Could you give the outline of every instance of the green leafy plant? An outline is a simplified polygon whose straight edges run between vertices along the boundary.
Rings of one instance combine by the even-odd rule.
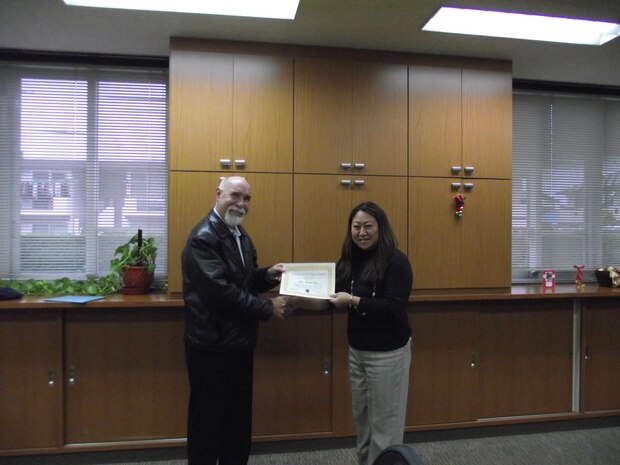
[[[150,276],[154,274],[157,249],[154,238],[150,237],[145,239],[142,238],[142,231],[138,229],[138,233],[131,237],[126,243],[119,246],[115,251],[114,257],[110,262],[110,272],[107,276],[87,278],[82,280],[71,279],[66,277],[50,280],[40,280],[36,279],[20,280],[10,280],[0,281],[0,287],[10,287],[26,295],[106,295],[120,292],[123,287],[124,266],[146,266]]]
[[[115,251],[115,256],[110,263],[110,268],[111,274],[116,274],[122,276],[123,267],[128,266],[146,266],[148,271],[149,275],[153,275],[155,268],[155,263],[157,255],[157,248],[153,237],[143,239],[141,229],[137,234],[132,237],[128,242],[118,247]]]

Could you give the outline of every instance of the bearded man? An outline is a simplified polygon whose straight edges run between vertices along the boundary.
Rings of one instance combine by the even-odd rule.
[[[217,188],[215,206],[191,231],[182,254],[183,294],[185,305],[185,350],[190,386],[187,439],[188,465],[232,465],[246,465],[250,454],[251,442],[253,363],[259,320],[268,320],[272,317],[282,319],[290,313],[290,307],[285,298],[279,296],[268,299],[258,295],[278,285],[285,265],[279,263],[267,268],[258,268],[256,250],[250,238],[241,225],[250,207],[251,186],[243,177],[235,176],[223,179]]]

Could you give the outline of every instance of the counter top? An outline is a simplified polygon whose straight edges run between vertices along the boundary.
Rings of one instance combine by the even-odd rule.
[[[589,284],[580,288],[571,284],[561,284],[552,289],[545,289],[540,285],[515,285],[509,288],[493,289],[460,289],[438,290],[413,290],[410,296],[409,303],[473,301],[495,301],[539,299],[610,298],[620,298],[620,288],[601,287],[596,284]],[[141,308],[181,308],[184,304],[181,294],[169,294],[153,292],[148,294],[138,295],[128,295],[116,294],[107,296],[103,299],[83,304],[55,302],[45,301],[50,296],[27,296],[18,300],[12,300],[0,301],[0,310],[23,309],[49,309],[86,308],[90,309],[111,308],[126,308],[130,307]]]
[[[561,284],[547,290],[540,285],[514,285],[510,288],[490,289],[460,289],[438,290],[413,290],[408,301],[413,302],[469,301],[517,300],[536,299],[563,299],[586,298],[613,298],[620,297],[620,288],[601,287],[596,284],[588,284],[583,287],[578,287],[572,284]]]

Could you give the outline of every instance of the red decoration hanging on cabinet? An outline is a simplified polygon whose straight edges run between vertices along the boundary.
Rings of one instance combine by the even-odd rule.
[[[462,194],[458,194],[454,196],[455,214],[459,218],[463,216],[463,212],[465,203],[465,198]]]

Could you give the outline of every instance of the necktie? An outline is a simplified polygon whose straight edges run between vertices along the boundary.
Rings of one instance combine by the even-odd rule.
[[[241,235],[240,231],[236,228],[235,229],[233,232],[239,251],[242,262],[245,267],[245,263],[242,249],[240,239],[240,235]]]

